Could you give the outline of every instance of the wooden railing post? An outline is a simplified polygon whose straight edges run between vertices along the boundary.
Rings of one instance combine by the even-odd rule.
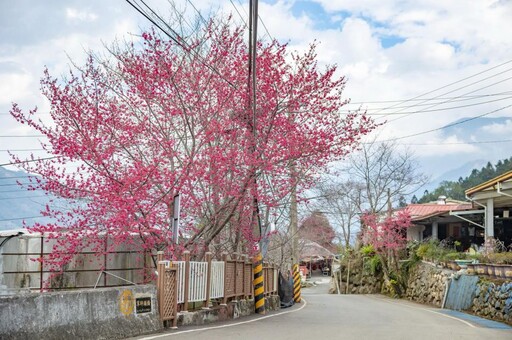
[[[238,253],[233,253],[232,260],[234,260],[234,278],[233,276],[234,284],[234,290],[235,300],[238,300],[238,280],[237,275],[238,271],[239,255]]]
[[[242,273],[243,277],[242,281],[243,287],[243,298],[247,300],[248,296],[246,289],[247,285],[247,281],[249,278],[248,279],[246,273],[247,259],[247,255],[243,255],[242,258]]]
[[[228,257],[227,253],[222,253],[222,261],[224,261],[224,287],[223,300],[222,304],[227,305],[227,284],[228,270],[227,272],[228,267],[227,263],[228,259]]]
[[[164,259],[164,252],[162,251],[158,251],[157,254],[157,264],[161,261],[165,260]]]
[[[184,290],[184,304],[183,311],[188,311],[189,288],[190,282],[190,251],[184,251],[183,254],[185,263],[184,284],[185,285]]]
[[[206,294],[206,298],[204,306],[205,308],[209,308],[210,295],[211,291],[211,285],[212,265],[212,253],[208,251],[205,255],[206,260],[207,264],[207,269]]]

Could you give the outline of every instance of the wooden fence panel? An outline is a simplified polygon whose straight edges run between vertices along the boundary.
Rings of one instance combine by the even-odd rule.
[[[232,261],[226,261],[225,266],[225,294],[224,298],[229,298],[235,296],[235,279],[236,281],[235,263]]]
[[[157,264],[158,272],[158,279],[157,284],[159,311],[161,321],[166,321],[173,320],[173,325],[176,326],[177,318],[177,267],[166,267],[167,263],[161,261]]]

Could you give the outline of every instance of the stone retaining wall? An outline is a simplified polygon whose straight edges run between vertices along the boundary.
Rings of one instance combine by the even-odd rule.
[[[351,262],[350,268],[350,272],[348,271],[348,267],[345,263],[340,266],[340,270],[335,273],[337,279],[340,284],[339,286],[341,294],[347,294],[347,275],[348,273],[348,294],[376,294],[381,293],[381,290],[383,282],[382,274],[372,274],[369,270],[365,270],[362,261],[357,261]],[[337,288],[335,286],[331,288],[331,293],[336,293]]]
[[[504,322],[512,324],[512,282],[500,280],[492,280],[486,277],[479,277],[471,306],[466,311],[491,320]],[[409,300],[439,307],[442,307],[443,300],[446,289],[446,285],[450,278],[455,272],[451,270],[438,268],[436,266],[426,263],[419,263],[411,272],[406,296]],[[455,275],[467,275],[463,272],[459,272]]]
[[[426,263],[420,263],[410,271],[408,285],[406,292],[405,297],[410,300],[425,304],[441,307],[442,305],[447,283],[451,276],[454,272],[451,270],[438,268],[433,265]]]
[[[222,305],[196,311],[178,313],[178,327],[183,326],[197,326],[216,322],[225,321],[232,319],[236,319],[254,314],[254,300],[242,300],[231,302],[226,305]],[[278,295],[265,297],[265,305],[266,311],[274,311],[280,309],[280,300]]]
[[[512,324],[512,282],[491,282],[481,278],[477,285],[476,294],[471,308],[471,312],[479,316],[498,321],[503,321]]]

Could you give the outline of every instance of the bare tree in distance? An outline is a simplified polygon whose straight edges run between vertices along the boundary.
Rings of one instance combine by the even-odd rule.
[[[428,178],[423,174],[419,172],[419,167],[412,152],[408,149],[403,149],[395,142],[378,142],[374,140],[368,143],[362,144],[360,151],[352,154],[348,157],[349,165],[344,169],[352,181],[362,184],[361,199],[358,204],[358,208],[359,212],[379,213],[386,209],[388,205],[388,199],[393,203],[399,202],[400,196],[408,196],[427,182]]]
[[[335,227],[337,236],[344,248],[348,249],[355,235],[355,231],[359,227],[360,213],[359,208],[362,204],[361,203],[362,194],[364,187],[362,183],[355,182],[350,180],[341,182],[334,178],[330,178],[318,185],[316,189],[317,195],[318,193],[316,206],[328,215],[329,219]]]

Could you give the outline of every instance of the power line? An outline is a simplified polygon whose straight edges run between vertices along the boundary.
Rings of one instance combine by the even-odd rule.
[[[512,95],[512,91],[507,91],[505,92],[496,93],[477,95],[462,95],[454,97],[444,97],[424,99],[417,99],[414,101],[426,101],[424,100],[433,101],[441,101],[450,100],[451,104],[452,103],[471,101],[484,98],[491,97],[495,97],[508,96]],[[369,111],[386,110],[386,107],[366,107],[363,109],[367,112]],[[432,105],[432,103],[418,103],[413,106],[417,107]],[[410,106],[396,106],[395,109],[402,108],[407,108]],[[365,103],[361,102],[357,102],[361,105],[357,105],[359,109]],[[341,111],[345,111],[349,112],[355,110],[348,109],[347,109]],[[351,102],[345,105],[356,105],[352,102]],[[389,101],[392,102],[399,102],[397,101]],[[380,103],[378,102],[372,102],[375,103]]]
[[[460,98],[457,101],[471,100],[476,98],[480,98],[490,96],[508,95],[512,93],[512,91],[507,91],[503,92],[478,95],[467,96],[449,97],[437,97],[432,98],[412,99],[383,100],[379,101],[378,100],[370,101],[350,102],[345,105],[361,105],[368,104],[373,103],[371,104],[388,103],[401,103],[405,101],[421,101],[430,100],[428,101],[436,100],[440,100],[453,99]],[[372,108],[375,109],[386,109],[387,107],[382,108]],[[416,104],[419,105],[430,105],[428,104]],[[399,106],[395,108],[400,108]]]
[[[44,160],[48,160],[58,158],[61,156],[53,156],[51,157],[47,157],[30,160],[20,161],[15,162],[7,163],[0,164],[0,167],[4,166],[21,164],[26,163],[36,162],[39,161]]]
[[[222,79],[228,83],[231,86],[236,89],[239,88],[223,76],[217,69],[205,62],[203,58],[196,52],[191,49],[182,37],[175,31],[164,21],[147,5],[142,1],[143,4],[157,17],[163,22],[176,37],[172,36],[170,33],[165,30],[142,9],[133,3],[132,4],[132,0],[124,0],[129,4],[142,15],[153,24],[162,32],[166,35],[181,48],[185,53],[190,54],[194,56],[206,67],[218,75]],[[182,42],[178,41],[181,40]]]
[[[33,175],[28,175],[24,176],[18,176],[6,177],[0,178],[0,180],[14,179],[21,178],[36,178],[39,176]]]
[[[42,148],[39,148],[35,149],[0,149],[0,152],[25,152],[42,151],[46,151],[46,150]]]
[[[17,186],[21,185],[17,183],[12,183],[10,184],[0,184],[0,187]],[[25,183],[20,183],[23,184],[32,184],[29,182],[23,182]],[[2,192],[1,190],[0,192]],[[17,190],[16,192],[18,192]]]
[[[420,132],[408,135],[398,137],[385,140],[377,141],[380,142],[388,142],[403,139],[417,136],[437,131],[442,130],[447,128],[465,123],[491,114],[512,107],[512,104],[485,113],[470,118],[464,119],[460,121],[445,125],[441,127]]]
[[[377,113],[366,113],[369,115],[387,116],[396,115],[409,115],[419,113],[436,112],[449,110],[456,109],[471,107],[506,100],[512,98],[512,96],[508,96],[510,97],[501,98],[487,101],[469,104],[449,107],[444,108],[432,109],[425,109],[416,111],[400,112]],[[444,103],[439,103],[428,107],[433,107]],[[443,102],[446,103],[448,102]]]
[[[18,193],[23,192],[30,191],[34,192],[33,191],[41,190],[42,189],[32,190],[24,190],[20,188],[19,190],[12,190],[0,191],[0,194],[7,193]],[[29,183],[23,183],[26,184],[31,184]],[[7,185],[2,185],[5,186],[9,186]],[[16,185],[18,184],[14,184],[12,185]]]
[[[12,200],[23,199],[40,198],[47,197],[45,198],[50,198],[50,196],[46,195],[37,195],[35,196],[28,196],[16,197],[0,198],[0,200]]]
[[[231,4],[234,8],[237,13],[242,21],[245,27],[248,28],[247,22],[246,21],[239,11],[238,9],[232,0],[229,0]],[[239,1],[240,5],[243,5],[240,2],[240,0]]]
[[[45,135],[0,135],[0,138],[35,138],[46,137]]]
[[[48,112],[34,112],[36,113],[32,113],[32,115],[49,115],[52,113]],[[11,113],[7,112],[0,112],[0,115],[9,115],[10,117]]]
[[[512,142],[512,139],[505,139],[503,140],[499,140],[479,141],[455,142],[432,143],[400,143],[400,145],[422,146],[436,146],[451,145],[455,145],[476,144],[488,144],[501,143],[505,143]]]
[[[405,100],[394,105],[392,105],[386,108],[387,109],[393,108],[400,104],[403,104],[416,99],[426,96],[426,95],[434,93],[438,91],[449,87],[456,84],[460,83],[477,76],[493,70],[502,66],[512,63],[512,59],[505,62],[477,73],[459,80],[442,86],[430,91],[424,93],[409,99]]]
[[[512,68],[511,68],[501,73],[491,76],[472,83],[456,89],[445,93],[441,95],[440,96],[458,91],[462,89],[473,85],[489,79],[502,74],[506,72],[512,71]],[[490,87],[504,82],[512,79],[512,77],[509,77],[504,79],[486,86],[465,93],[462,95],[466,95],[474,93]],[[400,117],[394,119],[393,121],[404,118],[410,115],[419,113],[424,112],[424,110],[413,113],[410,113]],[[446,103],[448,103],[452,100],[448,100],[440,103],[433,104],[427,107],[427,109],[430,108]],[[413,105],[409,107],[413,107],[416,105]],[[398,111],[404,111],[402,110],[404,109],[400,110]]]
[[[10,221],[21,220],[31,219],[40,218],[45,218],[46,216],[39,215],[39,216],[22,217],[18,218],[2,219],[0,219],[0,222]]]

